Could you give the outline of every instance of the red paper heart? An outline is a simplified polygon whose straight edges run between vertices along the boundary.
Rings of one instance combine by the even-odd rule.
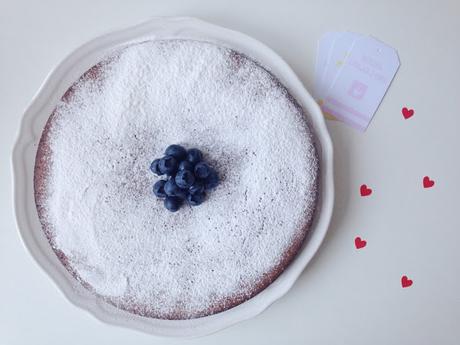
[[[367,187],[366,183],[365,185],[364,183],[360,188],[360,192],[361,196],[368,196],[372,193],[372,189]]]
[[[403,108],[402,109],[402,114],[405,119],[408,119],[414,115],[414,111],[413,109],[409,109],[405,107]]]
[[[434,186],[435,182],[435,181],[430,179],[428,176],[425,176],[423,179],[423,187],[426,188],[430,188]]]
[[[367,243],[366,241],[361,239],[360,237],[356,237],[355,240],[355,245],[356,249],[360,249],[365,247]]]
[[[401,284],[403,288],[410,287],[413,283],[413,281],[406,276],[404,276],[406,275],[402,276],[401,280]]]

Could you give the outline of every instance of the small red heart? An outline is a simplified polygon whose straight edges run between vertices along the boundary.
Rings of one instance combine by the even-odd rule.
[[[356,249],[360,249],[365,247],[367,243],[366,241],[361,239],[360,237],[356,237],[355,240],[355,245]]]
[[[405,107],[403,108],[402,109],[402,114],[405,119],[408,119],[414,115],[414,111],[413,109],[409,109]]]
[[[361,196],[368,196],[372,193],[372,189],[367,187],[366,183],[365,185],[364,183],[360,188],[360,192]]]
[[[410,287],[413,283],[413,281],[406,276],[405,274],[404,276],[402,276],[401,280],[401,284],[403,288]]]
[[[430,188],[434,186],[435,182],[435,181],[430,179],[428,176],[425,176],[423,179],[423,187],[426,188]]]

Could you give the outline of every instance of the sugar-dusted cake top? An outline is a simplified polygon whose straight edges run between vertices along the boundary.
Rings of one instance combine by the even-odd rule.
[[[124,47],[97,65],[76,82],[56,108],[43,135],[36,164],[36,201],[42,223],[54,250],[72,274],[100,297],[121,308],[142,315],[159,318],[194,318],[225,310],[246,300],[262,290],[278,276],[295,255],[303,241],[316,208],[318,163],[313,137],[302,110],[276,78],[254,61],[232,50],[214,44],[189,40],[163,40],[139,43]],[[221,181],[209,201],[197,207],[183,207],[176,213],[168,212],[151,191],[156,178],[149,170],[152,159],[161,155],[171,142],[201,149],[219,173]]]

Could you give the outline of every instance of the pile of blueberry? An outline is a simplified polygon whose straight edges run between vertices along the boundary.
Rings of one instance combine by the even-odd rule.
[[[179,145],[170,145],[165,151],[165,156],[160,159],[156,159],[151,163],[150,170],[158,176],[167,175],[167,179],[158,181],[154,184],[153,189],[154,194],[159,198],[164,198],[164,204],[165,208],[172,212],[176,212],[185,201],[194,206],[200,205],[205,200],[206,192],[216,187],[220,181],[216,170],[202,160],[202,152],[195,148],[187,150],[183,147]]]

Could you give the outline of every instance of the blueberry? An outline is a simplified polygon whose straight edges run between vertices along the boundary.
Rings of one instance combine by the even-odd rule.
[[[180,170],[175,177],[175,181],[177,185],[181,188],[186,189],[190,187],[195,181],[195,177],[193,173],[189,170]]]
[[[201,161],[202,159],[202,155],[201,151],[195,148],[194,148],[187,150],[187,160],[190,162],[195,164]]]
[[[185,148],[179,145],[169,145],[165,151],[165,155],[174,157],[179,161],[183,160],[186,158],[187,152]]]
[[[187,190],[181,189],[182,188],[177,188],[177,190],[175,192],[175,196],[181,199],[182,200],[186,200],[188,195],[188,194]]]
[[[211,168],[210,172],[206,179],[204,181],[206,191],[207,190],[214,189],[219,183],[219,178],[217,172],[213,169]]]
[[[164,187],[164,191],[167,196],[175,196],[176,190],[179,189],[180,189],[175,183],[173,178],[171,178],[165,183]]]
[[[186,191],[179,188],[175,182],[175,180],[172,176],[165,184],[164,187],[164,191],[167,196],[171,196],[178,197],[182,199],[186,199],[187,195]]]
[[[151,163],[150,168],[150,170],[154,173],[159,176],[162,175],[162,174],[159,167],[160,159],[156,159]]]
[[[203,182],[196,180],[192,186],[190,186],[189,191],[190,194],[198,194],[203,193],[205,189],[204,186]]]
[[[153,191],[156,196],[160,198],[163,198],[167,196],[165,192],[164,188],[166,181],[164,180],[160,180],[156,182],[153,187]]]
[[[204,162],[201,162],[197,163],[194,169],[195,176],[199,178],[203,179],[207,178],[211,171],[211,169],[208,164],[207,164]]]
[[[193,194],[189,194],[187,197],[187,199],[190,205],[195,206],[197,206],[201,204],[205,199],[206,195],[203,191],[202,193]]]
[[[180,207],[182,203],[182,201],[180,198],[172,196],[168,196],[164,201],[164,204],[165,208],[172,212],[176,212]]]
[[[178,169],[179,171],[184,170],[188,170],[193,171],[194,167],[194,164],[186,160],[184,160],[180,162]]]
[[[159,165],[159,169],[162,174],[172,175],[176,172],[178,167],[178,163],[176,159],[172,156],[165,156],[160,160]]]

